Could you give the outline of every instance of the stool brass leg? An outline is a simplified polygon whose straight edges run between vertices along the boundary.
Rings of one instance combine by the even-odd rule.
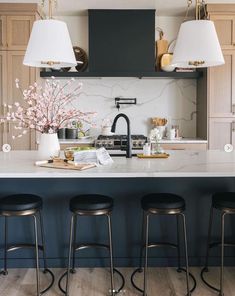
[[[66,296],[69,296],[69,283],[70,285],[69,281],[70,275],[71,259],[72,248],[73,240],[73,236],[74,220],[75,214],[73,214],[71,218],[70,229],[69,247],[68,261],[67,272],[66,291]]]
[[[208,232],[207,243],[206,256],[205,267],[205,271],[208,271],[208,264],[209,256],[210,246],[211,234],[212,230],[213,216],[213,207],[211,206],[210,212],[209,225]]]
[[[226,213],[222,213],[221,216],[221,262],[220,279],[220,294],[218,295],[222,296],[224,295],[223,291],[224,279],[224,221]]]
[[[179,217],[180,216],[176,215],[177,225],[177,244],[178,260],[178,267],[177,271],[180,272],[181,272],[181,258],[180,243],[180,232]]]
[[[75,273],[76,272],[75,267],[75,262],[76,246],[76,238],[77,222],[77,215],[75,215],[74,220],[74,227],[73,242],[73,254],[72,269],[70,271],[71,273]]]
[[[44,232],[44,226],[43,219],[41,211],[39,211],[40,227],[41,233],[41,237],[43,250],[43,254],[44,268],[44,274],[47,268],[46,253],[45,241]]]
[[[188,256],[187,239],[187,238],[186,221],[185,216],[182,212],[180,215],[181,215],[183,222],[184,241],[185,249],[185,255],[186,271],[186,275],[187,291],[187,296],[190,296],[191,295],[189,285],[189,271]]]
[[[107,215],[108,219],[108,224],[109,238],[109,242],[110,258],[110,265],[111,281],[111,294],[112,296],[115,295],[114,279],[114,275],[113,258],[113,253],[112,236],[112,231],[111,218],[110,214]]]
[[[143,271],[142,270],[142,265],[143,253],[143,249],[145,248],[143,248],[145,237],[145,227],[144,223],[145,223],[144,215],[144,211],[143,210],[142,218],[142,222],[141,239],[140,250],[139,265],[139,272]]]
[[[8,245],[7,247],[8,243],[8,219],[5,215],[4,220],[5,220],[4,223],[4,229],[5,227],[4,234],[4,269],[2,273],[3,275],[7,275],[8,274],[7,267],[7,251]]]
[[[37,223],[37,219],[36,215],[33,215],[34,221],[34,226],[35,242],[35,246],[36,262],[36,273],[37,289],[37,296],[40,296],[40,283],[39,266],[39,260],[38,243],[38,234]]]
[[[144,292],[143,296],[147,296],[147,275],[148,259],[148,254],[149,232],[149,213],[148,215],[145,211],[144,215],[145,225],[146,225],[145,230],[145,258],[144,275]]]

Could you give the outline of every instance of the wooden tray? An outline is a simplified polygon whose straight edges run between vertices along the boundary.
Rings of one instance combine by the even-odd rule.
[[[163,158],[168,158],[170,155],[166,153],[161,153],[163,154],[157,154],[149,155],[149,156],[141,154],[137,154],[137,157],[140,158],[148,159]]]
[[[78,164],[76,165],[70,162],[69,163],[64,161],[65,160],[57,160],[55,161],[43,164],[37,165],[40,167],[52,168],[57,169],[61,169],[76,170],[80,171],[95,167],[97,166],[94,164]]]

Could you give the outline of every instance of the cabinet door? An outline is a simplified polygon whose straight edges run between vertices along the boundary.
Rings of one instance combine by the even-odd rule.
[[[235,70],[235,51],[229,50],[224,51],[225,64],[221,66],[213,67],[208,70],[209,86],[209,111],[210,117],[231,117],[235,116],[235,74],[234,76]]]
[[[231,144],[235,146],[235,120],[232,118],[223,118],[225,119],[219,118],[211,118],[209,121],[209,125],[210,129],[209,134],[209,149],[218,149],[223,150],[225,144]]]
[[[15,78],[19,79],[21,87],[23,90],[29,87],[35,80],[35,69],[30,67],[24,66],[23,64],[23,60],[25,52],[15,51],[7,51],[8,73],[8,103],[13,104],[14,102],[18,102],[23,105],[25,104],[20,90],[16,88],[15,83]],[[22,138],[13,140],[11,136],[17,134],[17,130],[14,129],[14,123],[8,123],[7,125],[8,143],[12,145],[15,150],[22,149],[34,149],[36,144],[35,143],[35,134],[34,132],[26,134]]]
[[[233,15],[215,15],[217,14],[209,16],[211,17],[209,18],[214,21],[215,26],[218,36],[221,46],[224,49],[230,49],[235,48],[235,16]]]
[[[36,17],[32,16],[7,16],[7,46],[8,50],[25,50],[27,46],[29,39],[33,23]]]
[[[3,117],[5,112],[4,103],[8,102],[6,101],[7,79],[7,56],[6,52],[2,51],[2,53],[0,50],[0,113]],[[5,143],[6,139],[6,132],[5,134],[6,128],[6,124],[0,124],[0,149],[1,151],[2,144]]]
[[[6,16],[0,16],[0,50],[3,50],[7,48],[7,44],[6,31]]]

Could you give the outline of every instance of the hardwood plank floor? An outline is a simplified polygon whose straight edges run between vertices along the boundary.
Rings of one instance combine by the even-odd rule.
[[[71,283],[70,296],[109,296],[109,285],[110,283],[109,270],[100,268],[83,268],[77,270],[76,274],[71,275]],[[148,273],[149,278],[148,283],[148,296],[181,296],[186,294],[185,273],[177,273],[174,268],[149,268]],[[10,269],[8,276],[0,276],[0,296],[36,296],[35,275],[35,271],[32,269]],[[214,296],[219,294],[212,291],[205,286],[200,279],[200,268],[195,267],[189,270],[193,273],[197,280],[197,288],[193,294],[196,296]],[[133,268],[121,268],[120,270],[123,274],[126,280],[126,284],[123,290],[119,295],[124,296],[137,296],[142,294],[133,288],[130,281],[131,273],[133,272]],[[225,296],[235,296],[235,268],[225,268]],[[51,296],[56,296],[63,295],[58,288],[58,279],[65,270],[59,269],[52,269],[55,275],[56,281],[53,287],[46,295]],[[211,268],[209,273],[207,274],[207,278],[214,284],[218,283],[219,269],[217,268]],[[48,275],[41,274],[41,282],[43,288],[49,279]],[[141,288],[143,274],[136,274],[136,282]],[[117,286],[118,284],[118,277],[115,276]]]

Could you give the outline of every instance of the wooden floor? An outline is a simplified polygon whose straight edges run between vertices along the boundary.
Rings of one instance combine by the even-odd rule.
[[[71,285],[70,296],[105,296],[109,295],[109,287],[110,279],[108,269],[95,268],[97,269],[78,269],[76,273],[71,276]],[[185,278],[184,273],[178,274],[174,268],[149,268],[148,296],[181,296],[186,295],[185,290]],[[35,271],[31,269],[9,269],[9,276],[0,276],[0,296],[35,296]],[[235,268],[225,268],[225,296],[235,296]],[[190,268],[191,271],[197,279],[197,288],[193,295],[198,296],[212,296],[219,295],[207,288],[200,280],[200,268]],[[130,268],[122,268],[121,271],[125,277],[126,283],[124,290],[119,295],[127,296],[142,295],[135,290],[130,283],[130,276],[133,270]],[[52,269],[56,277],[56,282],[51,290],[46,295],[50,296],[63,295],[59,290],[57,284],[59,276],[64,272],[60,269]],[[216,283],[219,273],[218,268],[211,268],[207,278]],[[48,279],[48,275],[41,274],[42,285],[43,287]],[[136,283],[142,284],[142,274],[137,274],[136,279]]]

